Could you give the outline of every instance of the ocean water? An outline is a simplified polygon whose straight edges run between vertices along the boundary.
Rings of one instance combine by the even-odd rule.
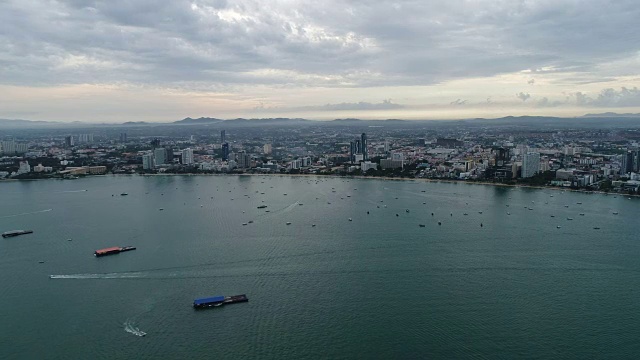
[[[315,177],[231,176],[109,176],[67,181],[0,182],[0,230],[33,229],[34,234],[0,240],[0,359],[165,359],[231,358],[290,359],[323,358],[535,359],[638,358],[640,351],[640,199],[621,196],[463,184]],[[191,307],[194,297],[247,294],[250,302],[197,311]],[[138,250],[95,259],[93,251],[102,247],[134,245]]]

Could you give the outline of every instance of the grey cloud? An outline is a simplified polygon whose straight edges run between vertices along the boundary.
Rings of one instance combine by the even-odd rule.
[[[604,89],[594,98],[591,97],[581,92],[574,93],[576,100],[576,104],[581,106],[604,107],[636,107],[640,106],[640,91],[637,87],[629,88],[623,87],[619,90],[608,88]]]
[[[429,1],[368,2],[357,0],[310,2],[241,0],[237,1],[211,0],[138,1],[118,0],[69,1],[63,2],[8,0],[0,4],[0,84],[50,85],[72,83],[125,83],[196,87],[241,84],[275,84],[283,86],[374,86],[431,84],[453,79],[493,75],[530,69],[534,72],[597,72],[597,64],[633,55],[640,46],[640,37],[636,36],[640,9],[635,0],[607,0],[585,4],[574,1]]]
[[[520,92],[521,93],[517,93],[516,96],[517,97],[524,102],[525,101],[526,101],[532,96],[528,93]]]
[[[552,101],[547,98],[548,97],[543,97],[543,98],[539,100],[536,104],[536,106],[541,107],[557,107],[566,104],[566,102],[558,101]]]
[[[465,105],[467,102],[467,100],[458,99],[456,100],[451,102],[450,105],[459,105],[457,106]]]
[[[527,83],[530,85],[534,85],[535,83],[535,79],[530,79]]]

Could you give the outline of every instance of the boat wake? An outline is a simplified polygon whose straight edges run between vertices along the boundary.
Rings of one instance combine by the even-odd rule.
[[[141,278],[145,276],[139,272],[130,272],[128,273],[115,273],[81,274],[55,275],[50,275],[50,279],[116,279],[137,278]]]
[[[281,212],[284,213],[289,212],[294,209],[299,205],[299,201],[297,201],[292,204],[284,208]]]
[[[133,322],[128,319],[127,320],[123,325],[124,325],[124,330],[127,332],[137,336],[142,337],[146,335],[146,332],[142,331],[137,327],[135,326]]]
[[[36,214],[41,213],[52,211],[54,209],[47,209],[38,211],[24,213],[14,214],[12,215],[0,216],[0,218],[7,218],[21,216]]]
[[[63,193],[73,193],[82,192],[86,192],[89,190],[69,190],[67,191],[60,191]]]

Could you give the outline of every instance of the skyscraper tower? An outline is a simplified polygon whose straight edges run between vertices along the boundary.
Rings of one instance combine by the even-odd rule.
[[[360,142],[361,152],[363,156],[363,161],[367,161],[368,159],[368,152],[367,139],[367,135],[364,133],[362,133]]]
[[[221,135],[221,143],[224,144],[226,143],[226,130],[221,130],[220,137]]]
[[[65,146],[68,147],[73,147],[74,145],[74,140],[73,136],[66,136],[65,139]]]
[[[629,173],[633,171],[633,154],[631,151],[627,151],[624,155],[623,153],[622,159],[620,173],[622,175]]]
[[[224,161],[228,161],[229,159],[229,144],[227,143],[223,143],[222,146],[222,160]],[[224,133],[224,130],[223,131]]]
[[[355,160],[355,155],[357,152],[356,148],[356,144],[355,141],[351,141],[350,144],[350,162],[354,162]]]

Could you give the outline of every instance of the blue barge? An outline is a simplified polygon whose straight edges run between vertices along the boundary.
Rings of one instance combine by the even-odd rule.
[[[222,306],[222,305],[236,303],[244,302],[248,302],[248,297],[244,294],[240,295],[230,296],[218,296],[205,298],[195,299],[193,303],[193,307],[197,309]]]

